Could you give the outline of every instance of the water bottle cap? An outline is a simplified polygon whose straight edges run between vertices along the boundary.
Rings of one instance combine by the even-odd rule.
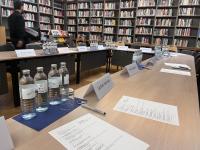
[[[51,64],[51,68],[52,67],[56,68],[57,66],[57,64]]]
[[[37,67],[37,71],[43,71],[43,67]]]
[[[21,72],[24,74],[30,74],[30,70],[26,69]]]
[[[65,66],[66,64],[66,62],[61,62],[60,64],[61,66]]]

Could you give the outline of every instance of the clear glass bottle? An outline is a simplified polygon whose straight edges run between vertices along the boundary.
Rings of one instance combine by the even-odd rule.
[[[61,100],[64,101],[68,100],[69,94],[69,74],[68,70],[66,66],[66,63],[65,62],[61,62],[60,65],[59,73],[60,75],[60,82],[61,80],[60,85],[60,92]]]
[[[19,82],[20,92],[20,102],[22,113],[22,118],[26,120],[29,120],[35,117],[36,116],[35,105],[35,97],[36,95],[35,90],[35,86],[33,78],[30,75],[30,70],[24,70],[22,71],[23,75]]]
[[[60,96],[60,92],[59,88],[60,82],[60,75],[57,69],[57,64],[52,64],[51,67],[51,69],[48,75],[48,84],[49,94],[48,92],[49,104],[52,105],[57,105],[61,103]]]
[[[37,67],[37,72],[34,78],[35,83],[36,87],[36,111],[39,112],[44,112],[48,110],[48,92],[47,77],[43,70],[43,67]]]

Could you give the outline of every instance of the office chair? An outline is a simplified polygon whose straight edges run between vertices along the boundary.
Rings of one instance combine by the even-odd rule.
[[[15,49],[14,45],[12,43],[8,43],[6,44],[0,45],[0,52],[5,51],[14,51]]]

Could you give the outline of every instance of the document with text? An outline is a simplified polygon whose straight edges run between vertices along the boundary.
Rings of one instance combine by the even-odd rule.
[[[134,150],[146,150],[149,146],[149,145],[129,134],[113,126],[102,120],[91,114],[87,114],[83,116],[56,129],[49,132],[50,135],[52,136],[66,148],[69,150]]]
[[[134,98],[126,96],[123,96],[119,101],[114,108],[115,111],[117,111],[125,113],[142,117],[149,119],[166,123],[173,125],[179,126],[179,120],[177,106],[170,105],[156,102]]]

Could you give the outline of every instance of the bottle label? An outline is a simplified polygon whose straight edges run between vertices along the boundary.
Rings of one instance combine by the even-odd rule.
[[[38,90],[38,93],[46,93],[48,90],[47,84],[47,80],[38,80],[40,81],[35,81],[36,87],[37,92]]]
[[[21,88],[21,98],[24,99],[31,99],[35,98],[36,95],[35,90],[35,84],[31,84],[27,85],[22,85]]]
[[[52,77],[48,79],[48,84],[49,88],[59,88],[60,82],[60,77]]]
[[[69,83],[69,75],[65,75],[64,78],[64,85],[70,84]],[[62,76],[60,76],[60,85],[62,85]]]

